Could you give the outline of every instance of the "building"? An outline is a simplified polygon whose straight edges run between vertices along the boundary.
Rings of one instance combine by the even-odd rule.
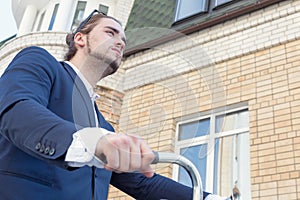
[[[249,0],[245,1],[227,0],[137,0],[133,1],[117,0],[113,1],[97,0],[86,1],[56,0],[42,1],[28,0],[22,2],[22,7],[13,0],[13,10],[19,29],[17,36],[3,44],[0,50],[0,72],[4,70],[11,59],[20,49],[30,45],[38,45],[47,49],[61,59],[65,50],[64,39],[66,31],[70,31],[82,17],[88,15],[91,10],[98,8],[121,20],[125,27],[128,39],[128,45],[123,63],[119,72],[98,84],[97,90],[103,98],[99,101],[100,107],[109,121],[113,123],[117,130],[128,133],[137,133],[147,140],[154,150],[176,152],[184,155],[195,163],[200,172],[205,190],[227,196],[235,186],[240,189],[243,199],[288,199],[293,200],[300,199],[300,29],[300,0]],[[173,178],[187,185],[191,184],[185,172],[180,167],[167,164],[154,165],[157,172]],[[110,199],[132,199],[112,187],[110,194]]]

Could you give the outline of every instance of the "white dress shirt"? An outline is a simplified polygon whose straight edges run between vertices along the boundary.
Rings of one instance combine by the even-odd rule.
[[[98,167],[99,168],[104,168],[104,163],[95,156],[95,152],[97,143],[99,139],[103,136],[107,134],[114,134],[114,133],[105,129],[98,127],[98,121],[97,114],[94,108],[94,114],[96,123],[96,127],[92,127],[84,128],[80,130],[73,134],[73,140],[67,152],[65,159],[71,167],[81,167],[85,165]],[[94,91],[93,87],[73,64],[68,61],[64,61],[71,66],[78,76],[83,82],[91,98],[91,103],[94,107],[95,100],[100,97]]]

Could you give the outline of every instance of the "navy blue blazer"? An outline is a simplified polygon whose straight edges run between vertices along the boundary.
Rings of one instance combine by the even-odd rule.
[[[34,199],[53,200],[88,200],[93,198],[97,200],[107,199],[109,183],[137,199],[192,199],[192,189],[157,174],[149,179],[138,173],[125,173],[119,174],[93,167],[70,168],[64,160],[66,152],[72,141],[72,134],[84,127],[90,127],[95,126],[94,111],[88,93],[83,84],[71,67],[65,63],[60,63],[44,49],[37,47],[28,47],[17,54],[0,79],[0,186],[0,198],[6,200],[30,200]],[[113,131],[113,127],[104,119],[97,109],[100,127]]]

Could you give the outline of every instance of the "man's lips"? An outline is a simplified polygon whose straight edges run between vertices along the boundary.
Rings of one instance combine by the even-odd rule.
[[[118,55],[119,56],[121,56],[121,50],[117,48],[112,48],[112,50],[116,52]]]

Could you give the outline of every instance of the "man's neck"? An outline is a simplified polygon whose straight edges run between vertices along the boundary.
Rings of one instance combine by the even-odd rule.
[[[102,67],[106,65],[106,64],[94,58],[88,57],[89,58],[86,57],[83,59],[78,58],[78,55],[77,57],[73,57],[69,62],[71,62],[80,72],[93,87],[95,87],[98,81],[105,77],[104,72],[105,67]]]

